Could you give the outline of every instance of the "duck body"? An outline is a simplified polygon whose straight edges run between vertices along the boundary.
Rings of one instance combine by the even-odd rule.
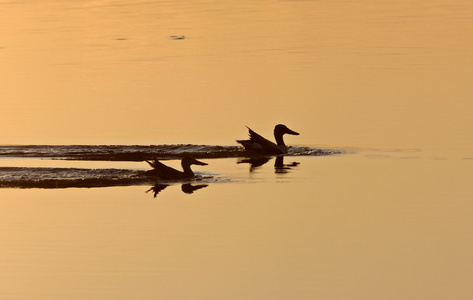
[[[256,133],[248,127],[250,139],[248,140],[237,140],[245,149],[247,151],[259,154],[276,155],[283,154],[287,154],[288,148],[285,144],[283,138],[283,134],[299,135],[299,133],[291,130],[284,125],[279,124],[275,126],[274,133],[276,143],[269,140]]]
[[[179,179],[187,179],[195,177],[195,173],[191,170],[190,166],[194,164],[197,165],[208,165],[193,158],[186,157],[182,159],[181,164],[184,171],[180,171],[165,165],[158,160],[145,161],[154,169],[147,171],[147,175],[155,177],[166,180]]]

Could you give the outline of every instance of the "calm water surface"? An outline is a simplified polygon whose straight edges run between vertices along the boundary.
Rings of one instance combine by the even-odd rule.
[[[468,240],[473,232],[470,215],[473,192],[470,186],[473,176],[471,160],[430,157],[425,153],[409,150],[372,151],[361,150],[356,153],[321,157],[285,157],[286,163],[299,162],[285,173],[275,172],[274,160],[250,171],[249,164],[237,164],[237,158],[204,160],[210,165],[197,169],[202,173],[224,178],[190,194],[183,193],[180,184],[170,185],[156,195],[146,186],[82,189],[0,189],[2,209],[0,215],[2,247],[0,251],[2,269],[0,273],[3,299],[125,299],[129,298],[144,299],[158,298],[175,299],[309,299],[318,298],[341,299],[466,299],[473,291],[471,287],[471,253],[473,246]]]
[[[472,91],[473,67],[473,4],[464,0],[404,1],[242,1],[234,2],[192,1],[91,1],[67,2],[45,1],[0,1],[2,16],[0,48],[0,140],[0,144],[114,144],[133,145],[192,144],[229,145],[247,136],[246,125],[269,138],[276,123],[284,123],[302,135],[287,137],[288,144],[345,150],[342,155],[285,157],[285,163],[301,163],[283,171],[274,169],[274,158],[257,169],[238,162],[238,158],[204,159],[209,165],[195,168],[199,173],[217,178],[191,193],[176,182],[154,194],[148,185],[122,187],[53,189],[0,189],[0,299],[405,299],[470,299],[473,294],[472,204],[473,154]],[[83,162],[1,158],[0,166],[146,169],[141,162]]]

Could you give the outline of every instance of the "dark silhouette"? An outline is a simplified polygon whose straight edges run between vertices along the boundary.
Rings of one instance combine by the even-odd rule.
[[[287,173],[294,167],[300,164],[299,162],[293,162],[289,164],[284,164],[284,156],[277,156],[275,162],[274,166],[275,168],[275,173],[284,174],[282,173]]]
[[[145,192],[147,193],[152,191],[154,195],[153,195],[155,199],[157,195],[158,194],[163,190],[169,186],[170,185],[164,184],[156,184],[148,190]]]
[[[299,135],[299,133],[291,130],[284,125],[280,124],[275,126],[274,133],[276,144],[264,138],[252,130],[248,127],[250,139],[248,140],[237,140],[245,149],[247,151],[259,154],[268,154],[272,155],[285,154],[288,152],[287,147],[284,142],[283,137],[284,134]]]
[[[187,157],[182,159],[181,164],[184,171],[179,171],[167,166],[155,159],[151,161],[145,161],[154,169],[145,172],[149,176],[157,177],[157,178],[166,180],[175,179],[186,179],[195,177],[195,175],[191,169],[190,166],[194,164],[197,165],[208,165],[193,158]]]
[[[191,194],[195,191],[199,189],[200,189],[204,188],[208,186],[207,184],[199,184],[193,185],[189,183],[185,184],[182,184],[181,188],[183,192],[187,194]]]
[[[242,163],[246,163],[250,164],[250,172],[255,171],[253,170],[262,166],[268,162],[271,158],[272,157],[264,156],[255,156],[253,157],[252,157],[241,159],[236,163],[240,164]],[[274,164],[275,172],[276,173],[280,174],[287,173],[294,167],[299,165],[301,163],[297,162],[293,162],[288,164],[284,164],[284,156],[282,155],[278,155],[280,156],[277,156]]]
[[[266,156],[253,156],[255,157],[251,157],[238,160],[237,164],[246,163],[250,164],[250,171],[251,173],[254,169],[259,167],[267,163],[270,159],[270,157]]]
[[[182,184],[181,188],[183,192],[187,194],[191,194],[195,191],[199,189],[204,188],[208,186],[207,184],[199,184],[193,185],[189,183],[184,183],[186,184]],[[151,192],[153,192],[153,198],[156,198],[159,193],[170,185],[167,184],[156,184],[148,190],[147,189],[146,193]]]

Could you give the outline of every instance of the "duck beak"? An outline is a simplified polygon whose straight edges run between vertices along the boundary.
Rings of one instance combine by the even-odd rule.
[[[198,165],[207,165],[209,164],[196,160],[195,161],[194,159],[193,164]]]
[[[289,128],[288,131],[285,133],[289,134],[294,135],[299,135],[299,133],[291,130]]]

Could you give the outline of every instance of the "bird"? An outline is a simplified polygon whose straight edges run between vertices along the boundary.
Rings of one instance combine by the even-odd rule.
[[[245,149],[247,151],[259,154],[277,155],[282,154],[287,154],[288,148],[285,144],[283,138],[283,134],[299,135],[299,133],[289,129],[285,125],[279,124],[275,126],[274,133],[276,144],[268,140],[256,133],[251,129],[247,126],[249,132],[250,140],[237,140]]]
[[[189,157],[184,157],[181,161],[181,166],[182,164],[183,171],[176,170],[170,167],[165,165],[156,159],[150,161],[146,160],[146,161],[153,169],[146,172],[148,176],[151,176],[166,180],[179,179],[187,179],[195,177],[194,173],[189,166],[194,165],[208,165],[207,163],[201,162],[193,158]]]

